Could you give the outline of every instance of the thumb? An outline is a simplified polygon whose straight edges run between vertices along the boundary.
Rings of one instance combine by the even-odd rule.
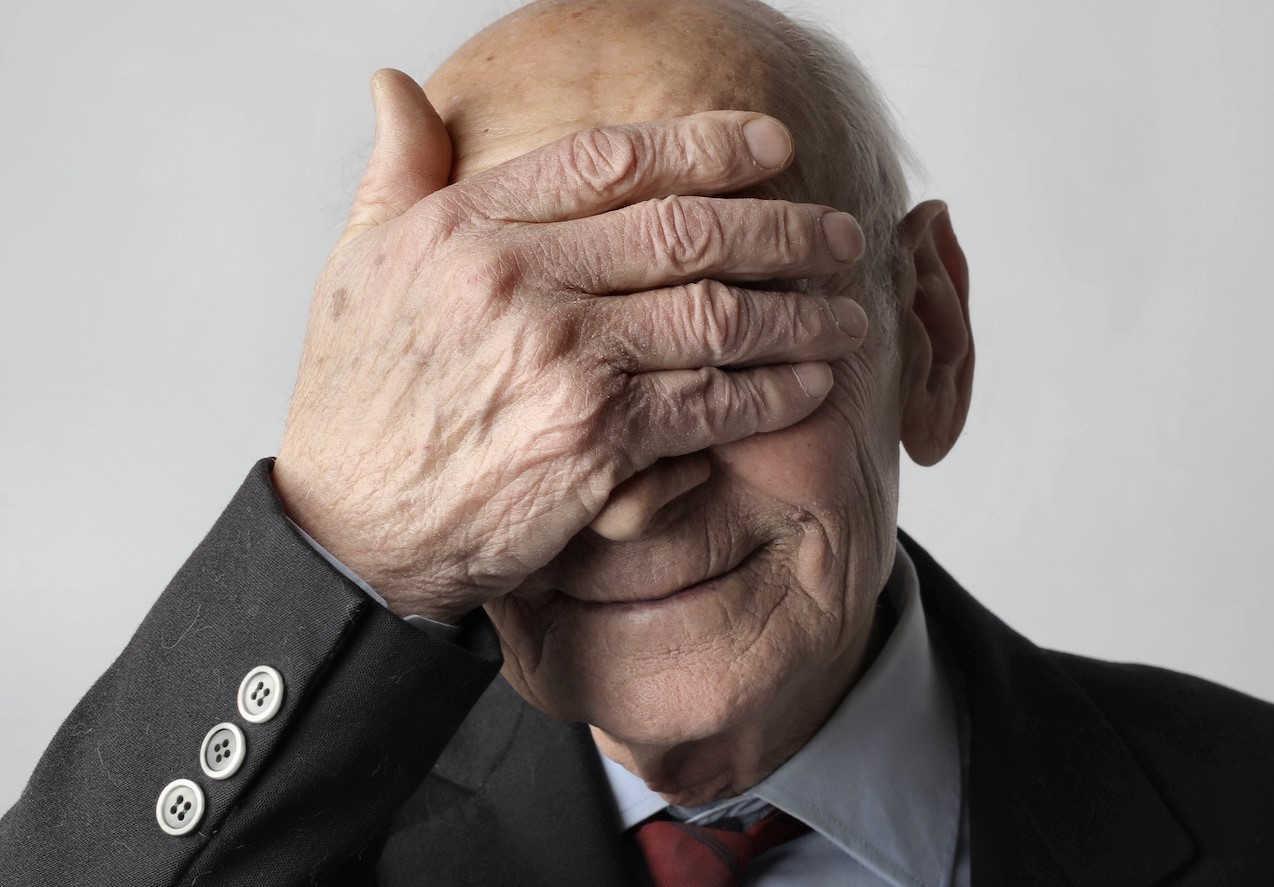
[[[384,67],[372,75],[371,87],[376,116],[375,142],[369,162],[356,193],[348,222],[337,249],[361,233],[400,216],[422,199],[447,185],[453,155],[450,137],[440,117],[417,82],[402,71]]]

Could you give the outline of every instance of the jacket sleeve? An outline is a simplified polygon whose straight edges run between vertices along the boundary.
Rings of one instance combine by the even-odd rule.
[[[324,884],[374,860],[374,843],[407,796],[416,788],[501,665],[498,638],[481,610],[466,620],[464,643],[454,644],[408,625],[362,593],[306,543],[286,518],[270,484],[271,459],[258,462],[221,517],[153,606],[120,656],[89,690],[55,735],[16,805],[0,820],[0,879],[6,884],[249,885]],[[175,779],[189,779],[203,794],[204,809],[193,831],[170,835],[159,826],[157,804],[162,791]],[[212,779],[201,767],[201,746],[210,729],[226,721],[240,729],[245,751],[239,769],[226,779]],[[272,718],[256,724],[238,708],[241,680],[258,666],[270,666],[280,675],[282,703]]]

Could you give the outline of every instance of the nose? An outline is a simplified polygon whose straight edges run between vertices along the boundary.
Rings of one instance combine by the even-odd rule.
[[[706,453],[701,451],[683,456],[661,459],[626,480],[612,490],[607,502],[588,526],[599,535],[613,541],[631,541],[641,538],[647,531],[655,514],[667,504],[706,481],[711,473],[710,461]]]

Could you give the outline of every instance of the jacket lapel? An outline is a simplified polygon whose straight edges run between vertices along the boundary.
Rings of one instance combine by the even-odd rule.
[[[499,677],[468,717],[427,780],[400,813],[381,858],[378,876],[382,885],[469,884],[553,885],[639,885],[642,868],[634,845],[619,834],[617,814],[592,740],[585,726],[550,719],[527,704]]]
[[[1056,657],[1024,639],[979,604],[901,530],[898,536],[917,567],[925,611],[956,662],[968,696],[971,736],[969,787],[973,885],[1081,885],[1085,887],[1140,887],[1158,883],[1189,860],[1194,846],[1112,725],[1086,692],[1063,670]]]

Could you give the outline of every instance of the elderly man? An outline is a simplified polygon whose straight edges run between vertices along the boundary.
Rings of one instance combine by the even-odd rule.
[[[347,228],[319,279],[290,419],[277,461],[261,463],[112,666],[69,717],[0,830],[0,869],[13,884],[503,884],[1206,885],[1274,883],[1274,715],[1268,705],[1184,676],[1042,652],[984,611],[896,526],[899,443],[922,465],[941,461],[962,431],[974,371],[966,262],[941,202],[907,206],[899,140],[871,82],[833,42],[752,0],[550,0],[525,7],[473,38],[422,87],[394,70],[376,74],[377,141]]]

